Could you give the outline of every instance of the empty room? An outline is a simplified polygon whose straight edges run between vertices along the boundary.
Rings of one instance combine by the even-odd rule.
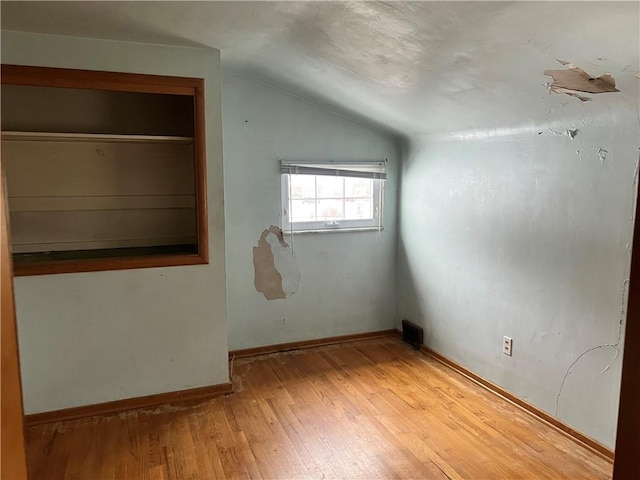
[[[139,1],[1,1],[0,92],[2,187],[2,307],[1,472],[3,480],[192,479],[638,479],[640,468],[640,233],[634,236],[640,156],[640,3],[624,2]]]

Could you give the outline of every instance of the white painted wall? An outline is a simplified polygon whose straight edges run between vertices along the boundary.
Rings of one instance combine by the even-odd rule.
[[[624,321],[633,224],[635,180],[640,144],[640,122],[638,118],[638,80],[629,72],[615,71],[621,93],[597,95],[587,104],[563,95],[546,94],[533,72],[527,93],[512,97],[512,115],[520,115],[521,123],[505,122],[505,128],[485,128],[417,139],[408,147],[402,168],[401,219],[399,247],[399,314],[425,327],[425,344],[552,414],[567,423],[608,446],[614,447],[621,366],[620,322]],[[479,108],[483,108],[491,125],[500,121],[494,114],[498,106],[475,99]],[[502,335],[513,337],[513,358],[501,354]],[[551,133],[578,127],[576,139]],[[531,102],[535,109],[520,109],[522,102]],[[607,150],[606,159],[601,159],[597,149]],[[594,348],[609,343],[620,347]]]
[[[219,50],[182,48],[4,31],[1,49],[3,63],[205,78],[209,226],[211,261],[209,265],[55,275],[16,278],[15,285],[25,409],[26,414],[228,382],[225,272],[225,254]]]
[[[263,84],[229,74],[223,81],[223,103],[225,178],[225,202],[227,225],[227,263],[229,346],[231,350],[271,344],[394,328],[396,316],[396,211],[398,152],[395,140],[391,137]],[[384,232],[330,233],[285,235],[285,240],[293,245],[302,278],[297,292],[288,299],[267,301],[254,287],[252,248],[256,246],[263,230],[271,225],[280,225],[281,200],[279,158],[291,160],[389,160],[389,177],[385,185]]]

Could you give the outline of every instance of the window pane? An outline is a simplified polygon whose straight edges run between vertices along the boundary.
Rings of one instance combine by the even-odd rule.
[[[345,201],[345,220],[368,219],[373,219],[373,203],[371,198],[363,198],[351,199],[347,198]]]
[[[344,177],[326,176],[321,175],[316,177],[317,181],[317,198],[342,198],[344,195]]]
[[[373,180],[369,179],[357,178],[345,178],[345,197],[372,197],[372,184]]]
[[[315,210],[315,200],[292,200],[291,203],[290,221],[292,222],[311,221],[316,221]]]
[[[289,220],[299,231],[308,228],[314,229],[349,228],[354,228],[377,225],[376,214],[380,184],[380,180],[370,179],[316,175],[289,175],[291,191],[286,193],[284,197],[290,197],[289,214]],[[334,220],[339,225],[331,225]]]
[[[327,199],[329,200],[317,200],[317,206],[318,220],[339,220],[344,219],[343,200]]]
[[[295,199],[296,198],[315,199],[315,175],[297,175],[293,174],[295,175],[290,175],[291,189],[291,197]]]

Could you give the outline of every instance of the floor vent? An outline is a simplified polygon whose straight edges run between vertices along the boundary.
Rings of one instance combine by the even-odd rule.
[[[423,343],[423,329],[420,327],[405,319],[402,322],[402,337],[403,341],[411,345],[418,350]]]

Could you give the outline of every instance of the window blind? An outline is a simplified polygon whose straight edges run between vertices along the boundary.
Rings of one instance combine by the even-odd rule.
[[[348,162],[340,161],[316,162],[288,161],[280,160],[280,174],[315,175],[334,176],[358,178],[377,179],[386,179],[386,161],[370,161]]]

